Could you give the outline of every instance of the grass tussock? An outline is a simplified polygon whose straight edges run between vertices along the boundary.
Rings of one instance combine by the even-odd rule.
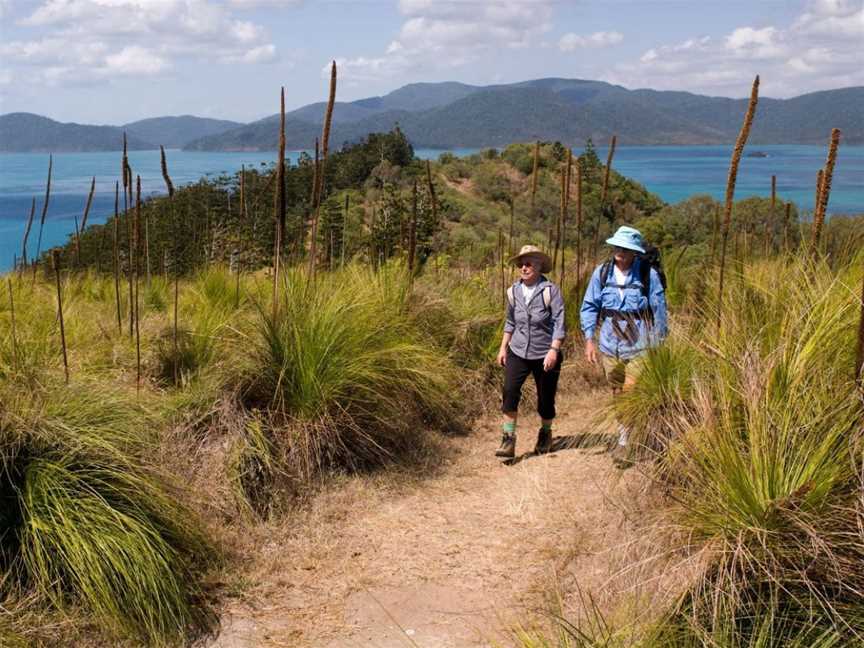
[[[30,390],[26,398],[9,383],[2,383],[0,417],[0,490],[4,504],[0,518],[0,561],[5,577],[2,583],[4,596],[27,591],[57,610],[81,606],[93,616],[106,633],[154,645],[170,645],[207,628],[212,621],[203,593],[200,574],[214,555],[192,516],[172,495],[167,482],[145,463],[146,443],[142,441],[145,417],[139,409],[117,396],[84,388]]]
[[[673,520],[712,555],[710,566],[661,628],[674,628],[675,642],[660,645],[784,645],[860,641],[864,633],[864,580],[856,566],[864,559],[860,465],[864,412],[853,378],[857,302],[854,289],[860,277],[860,260],[834,272],[824,262],[810,262],[803,255],[754,263],[733,279],[737,287],[726,296],[724,327],[719,337],[712,336],[705,325],[715,307],[707,303],[703,318],[679,329],[668,345],[649,354],[636,388],[621,400],[618,414],[641,434],[646,451],[655,451],[657,469],[676,503],[671,512]]]
[[[280,469],[301,482],[307,482],[326,468],[339,467],[355,470],[381,465],[421,444],[419,438],[430,428],[449,430],[460,428],[461,407],[454,367],[446,353],[419,329],[409,312],[409,280],[402,266],[391,266],[377,273],[352,266],[309,288],[299,272],[286,272],[279,287],[281,307],[275,314],[262,305],[248,342],[250,353],[244,399],[250,409],[268,413],[259,420],[264,429],[249,437],[254,440],[266,436],[267,446],[278,452]],[[258,457],[261,443],[252,442],[249,452]]]

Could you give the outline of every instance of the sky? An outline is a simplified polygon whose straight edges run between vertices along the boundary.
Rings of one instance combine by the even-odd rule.
[[[279,86],[285,86],[288,109],[326,99],[330,60],[338,62],[338,101],[381,95],[412,82],[458,81],[482,86],[551,76],[601,80],[631,88],[687,91],[716,96],[747,97],[754,75],[761,74],[760,95],[783,98],[825,89],[864,85],[864,0],[176,0],[0,0],[0,113],[29,111],[65,122],[119,125],[147,117],[187,114],[249,122],[278,111]]]

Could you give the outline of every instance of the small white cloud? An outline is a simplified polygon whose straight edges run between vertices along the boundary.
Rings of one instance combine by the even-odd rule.
[[[755,29],[751,27],[744,27],[736,29],[726,37],[725,48],[740,57],[761,59],[782,57],[786,55],[786,50],[779,41],[780,33],[775,27],[767,27],[760,29]]]
[[[832,1],[814,2],[809,11],[801,15],[792,27],[803,34],[827,36],[837,38],[854,38],[861,39],[864,35],[864,8],[860,3],[854,3],[838,0]]]
[[[143,75],[148,76],[157,74],[169,68],[170,64],[151,50],[138,46],[129,46],[116,53],[106,57],[104,71],[110,76],[136,76]]]
[[[658,52],[654,49],[650,49],[644,53],[640,59],[640,62],[645,63],[650,63],[658,58]]]
[[[229,0],[229,4],[239,9],[268,8],[293,8],[302,4],[302,0]]]
[[[278,57],[275,45],[273,43],[253,48],[239,56],[231,60],[238,62],[249,64],[261,64],[272,63],[276,61]]]
[[[599,31],[587,36],[583,36],[572,33],[568,33],[561,37],[558,44],[559,48],[563,53],[585,48],[600,48],[615,45],[623,41],[623,35],[615,31]]]

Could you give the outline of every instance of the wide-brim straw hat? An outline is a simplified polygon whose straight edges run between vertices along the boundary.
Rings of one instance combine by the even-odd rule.
[[[612,246],[626,249],[645,254],[644,241],[641,233],[634,228],[627,226],[621,226],[612,237],[606,240],[606,243]]]
[[[550,272],[552,268],[552,259],[538,247],[531,245],[525,245],[520,249],[519,253],[508,260],[508,263],[515,265],[525,257],[530,257],[536,259],[540,262],[540,267],[539,269],[541,273]]]

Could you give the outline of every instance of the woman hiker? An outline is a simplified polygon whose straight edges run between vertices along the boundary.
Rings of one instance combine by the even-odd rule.
[[[552,263],[550,257],[533,245],[526,245],[509,261],[519,269],[520,279],[507,290],[507,306],[503,336],[497,362],[506,369],[503,391],[503,436],[501,445],[495,453],[497,457],[510,458],[515,457],[517,414],[523,384],[529,374],[533,375],[537,391],[537,408],[542,421],[534,451],[538,454],[548,451],[552,440],[551,428],[555,413],[555,398],[563,355],[561,349],[566,334],[564,304],[560,289],[541,273],[551,271]]]
[[[667,312],[664,288],[659,273],[640,254],[645,254],[643,238],[640,232],[632,227],[623,226],[605,242],[613,247],[613,258],[594,269],[580,311],[581,327],[585,337],[585,354],[588,361],[594,364],[600,361],[615,396],[634,385],[640,369],[640,358],[649,347],[659,344],[667,335]],[[613,458],[617,466],[624,468],[632,464],[629,458],[628,440],[629,430],[619,422],[617,444],[613,451]],[[599,349],[594,337],[599,328]]]

